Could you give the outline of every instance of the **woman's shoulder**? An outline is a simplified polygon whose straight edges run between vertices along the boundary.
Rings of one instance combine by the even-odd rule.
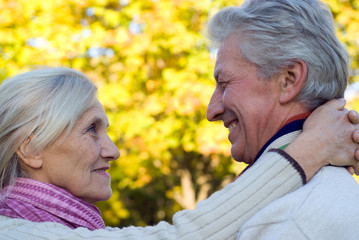
[[[41,224],[22,219],[12,218],[0,215],[0,239],[29,239],[30,235],[34,239],[55,239],[67,231],[71,231],[71,229],[61,224],[52,222],[45,222]]]
[[[57,239],[66,240],[64,239],[89,240],[96,240],[100,239],[103,240],[135,239],[159,239],[163,234],[167,234],[167,238],[172,238],[172,232],[168,224],[159,223],[157,227],[149,227],[145,228],[137,227],[133,227],[133,226],[120,229],[115,227],[107,227],[104,229],[100,229],[92,231],[86,228],[80,227],[81,228],[72,229],[59,223],[53,222],[43,222],[39,223],[21,219],[11,218],[0,215],[0,240],[29,239],[56,240]],[[146,238],[150,235],[150,238]]]

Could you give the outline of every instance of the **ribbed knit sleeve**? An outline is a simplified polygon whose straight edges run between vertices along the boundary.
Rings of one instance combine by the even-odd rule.
[[[155,226],[140,228],[142,227],[111,228],[109,227],[103,230],[90,231],[84,228],[79,228],[72,230],[60,224],[54,223],[35,223],[19,219],[11,219],[0,215],[0,239],[88,239],[86,240],[100,239],[104,240],[109,239],[144,239],[148,240],[171,239],[187,239],[191,240],[206,239],[235,239],[236,233],[242,225],[245,222],[259,210],[274,200],[302,186],[303,178],[297,169],[299,165],[295,166],[280,153],[274,151],[266,153],[250,168],[239,178],[234,182],[227,185],[221,190],[213,194],[209,198],[198,203],[197,207],[193,210],[184,210],[177,213],[173,216],[173,224],[162,222]]]

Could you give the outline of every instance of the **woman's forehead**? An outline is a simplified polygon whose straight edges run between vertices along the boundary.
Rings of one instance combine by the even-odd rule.
[[[102,123],[107,126],[109,125],[108,120],[108,118],[101,103],[97,100],[96,100],[94,104],[79,117],[78,122],[81,123],[94,122],[98,122]]]

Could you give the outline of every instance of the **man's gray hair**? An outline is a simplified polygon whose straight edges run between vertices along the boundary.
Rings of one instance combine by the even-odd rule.
[[[0,189],[7,185],[11,185],[16,178],[24,175],[20,167],[20,163],[16,151],[20,145],[31,136],[31,140],[29,144],[29,150],[32,152],[37,152],[42,150],[53,143],[65,130],[70,131],[79,117],[95,103],[97,90],[84,74],[68,68],[44,68],[46,69],[35,70],[15,76],[4,81],[0,86]]]
[[[208,36],[215,44],[219,44],[233,33],[238,33],[238,50],[242,57],[257,66],[259,77],[269,79],[281,71],[283,67],[290,66],[299,59],[305,61],[308,68],[308,74],[305,85],[301,90],[296,99],[309,109],[313,109],[331,99],[343,97],[347,83],[349,67],[349,60],[347,52],[337,38],[335,32],[333,18],[329,9],[324,3],[316,0],[246,0],[241,6],[225,8],[216,14],[208,23]]]

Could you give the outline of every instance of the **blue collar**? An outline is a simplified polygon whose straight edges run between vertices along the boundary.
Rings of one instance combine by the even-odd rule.
[[[250,167],[254,164],[267,148],[270,144],[271,144],[277,139],[285,135],[295,131],[302,130],[304,122],[305,122],[306,118],[305,116],[305,118],[292,121],[283,126],[275,135],[271,137],[269,141],[264,145],[258,153],[253,162],[246,167],[240,174],[240,175],[244,172]]]
[[[298,130],[302,130],[304,122],[307,119],[301,119],[290,122],[283,127],[266,143],[261,149],[258,153],[253,162],[253,163],[257,161],[257,160],[263,153],[268,146],[277,139],[287,134]]]

